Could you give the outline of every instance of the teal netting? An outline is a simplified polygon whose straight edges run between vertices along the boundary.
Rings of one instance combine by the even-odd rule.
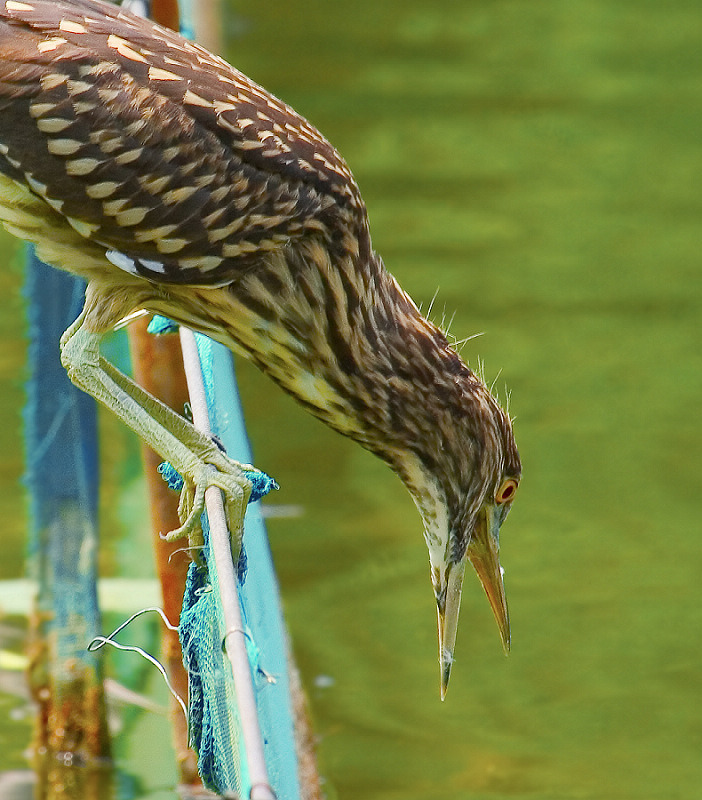
[[[240,790],[247,778],[245,754],[239,732],[239,721],[234,708],[236,700],[228,662],[222,646],[225,630],[220,600],[216,565],[211,553],[209,539],[209,528],[203,518],[205,545],[201,562],[191,564],[188,573],[179,627],[179,632],[184,661],[189,677],[189,730],[190,744],[198,754],[198,770],[206,786],[220,792],[230,789]],[[251,473],[253,488],[250,502],[255,502],[277,485],[263,473]],[[240,579],[245,575],[244,566],[238,570]]]
[[[224,655],[222,645],[224,630],[215,570],[210,570],[208,562],[201,567],[193,563],[189,569],[180,621],[180,637],[184,661],[189,677],[189,729],[190,745],[198,754],[198,770],[206,786],[221,793],[227,790],[234,790],[246,797],[243,787],[247,784],[246,757],[240,732],[240,722],[236,709],[236,698],[230,674],[230,667]]]

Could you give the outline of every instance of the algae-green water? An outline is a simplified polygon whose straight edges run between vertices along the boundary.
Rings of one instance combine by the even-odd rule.
[[[502,556],[513,627],[513,653],[506,659],[478,581],[467,579],[453,675],[446,703],[439,703],[434,608],[419,518],[403,488],[382,464],[311,419],[251,368],[238,368],[257,464],[275,476],[283,487],[274,502],[301,506],[302,516],[270,519],[269,528],[294,649],[307,687],[328,797],[346,800],[565,800],[694,800],[702,794],[701,651],[700,425],[701,369],[702,62],[698,4],[619,0],[377,3],[232,2],[225,24],[228,59],[310,118],[340,149],[356,175],[369,207],[374,244],[412,297],[446,323],[457,340],[476,334],[461,350],[472,365],[483,359],[487,378],[509,402],[525,470],[518,498],[502,534]],[[25,517],[18,482],[22,467],[19,427],[23,368],[21,274],[13,240],[3,236],[0,391],[4,544],[3,578],[21,574]],[[119,510],[106,509],[103,562],[108,573],[135,561]],[[0,770],[21,765],[18,725],[2,716]],[[135,448],[108,421],[108,475],[134,477],[113,459]],[[126,773],[142,750],[135,726],[120,747]],[[147,769],[139,793],[121,796],[156,796]],[[105,502],[125,495],[112,487]]]

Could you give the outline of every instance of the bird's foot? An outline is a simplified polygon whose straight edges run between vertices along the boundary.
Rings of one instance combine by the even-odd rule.
[[[213,487],[220,489],[224,496],[224,506],[227,523],[234,541],[240,539],[245,511],[251,491],[252,485],[245,473],[255,468],[235,461],[226,456],[214,442],[205,454],[193,455],[193,462],[186,467],[179,470],[184,480],[178,510],[179,518],[182,524],[174,530],[161,535],[167,542],[187,537],[191,546],[201,546],[203,542],[201,518],[205,505],[205,493],[208,488]]]

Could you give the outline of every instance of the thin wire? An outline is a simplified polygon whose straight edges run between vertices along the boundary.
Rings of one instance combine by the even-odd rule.
[[[231,550],[231,534],[228,530],[221,491],[215,487],[209,487],[204,494],[210,530],[210,542],[217,572],[225,627],[227,632],[224,643],[227,656],[231,664],[251,787],[249,800],[275,800],[275,794],[271,788],[265,761],[263,740],[260,727],[250,664],[246,647],[246,636],[242,622],[233,560]],[[211,429],[203,376],[195,335],[182,325],[179,330],[185,371],[195,428],[211,437]]]
[[[172,685],[165,669],[158,660],[140,647],[133,645],[124,645],[115,641],[115,637],[132,622],[142,615],[151,612],[156,612],[161,618],[166,627],[173,631],[177,631],[178,627],[171,624],[163,610],[157,607],[147,607],[132,615],[107,636],[95,636],[87,646],[88,652],[95,652],[108,644],[118,650],[136,653],[152,664],[160,673],[170,693],[178,703],[184,715],[186,724],[189,722],[188,711],[185,703]]]

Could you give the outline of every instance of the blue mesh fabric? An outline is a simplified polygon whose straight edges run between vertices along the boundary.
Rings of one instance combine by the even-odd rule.
[[[220,793],[227,791],[240,792],[245,784],[245,762],[240,740],[238,719],[229,664],[225,661],[222,646],[224,632],[218,594],[210,579],[210,573],[206,562],[201,565],[194,563],[189,568],[180,623],[180,637],[184,662],[189,674],[189,742],[198,755],[198,769],[204,784],[209,788]]]
[[[222,645],[225,632],[215,565],[211,554],[207,521],[203,514],[203,530],[205,542],[201,559],[189,567],[179,627],[179,634],[184,663],[189,675],[189,732],[190,746],[198,753],[198,770],[204,784],[209,788],[220,793],[227,791],[241,792],[246,783],[246,763],[241,738],[230,666],[225,656]],[[278,484],[263,472],[249,472],[253,484],[250,502],[256,501]],[[257,657],[250,660],[256,669]]]

